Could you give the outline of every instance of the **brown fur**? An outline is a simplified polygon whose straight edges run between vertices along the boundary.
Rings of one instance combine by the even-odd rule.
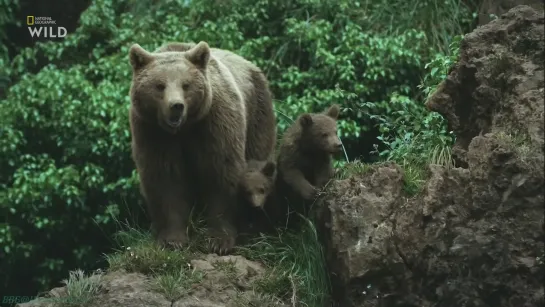
[[[334,175],[334,169],[332,163],[332,155],[340,151],[342,145],[337,134],[336,120],[337,120],[340,110],[338,105],[332,105],[330,108],[322,113],[307,113],[300,115],[296,122],[287,129],[283,136],[278,159],[278,165],[279,179],[294,192],[305,200],[310,200],[315,197],[317,193]]]
[[[271,94],[266,77],[261,71],[251,63],[240,57],[228,51],[214,48],[211,48],[213,54],[229,67],[249,67],[247,74],[233,74],[238,84],[256,84],[261,85],[246,88],[248,97],[249,96],[257,102],[246,104],[247,129],[246,133],[247,139],[245,156],[247,161],[254,160],[264,161],[273,157],[274,149],[276,146],[276,120],[274,113]],[[155,52],[161,52],[180,51],[184,52],[194,47],[195,43],[184,43],[175,42],[164,45]]]
[[[251,160],[247,162],[247,167],[240,183],[240,191],[242,200],[250,206],[256,208],[264,208],[267,199],[269,195],[274,189],[274,183],[276,179],[276,162],[268,161]]]
[[[234,246],[237,230],[234,223],[240,178],[245,167],[247,157],[264,160],[271,155],[274,147],[276,125],[268,83],[260,70],[253,64],[230,52],[209,47],[206,42],[197,44],[179,43],[168,44],[151,54],[136,44],[131,47],[129,56],[133,71],[131,90],[130,124],[132,135],[132,154],[141,182],[141,191],[147,203],[153,226],[159,241],[177,246],[185,245],[188,240],[186,231],[190,209],[194,202],[200,205],[206,205],[212,252],[226,253]],[[263,123],[259,128],[247,133],[250,128],[258,125],[255,121]]]
[[[266,232],[273,226],[267,215],[267,209],[275,205],[274,202],[275,191],[276,169],[276,163],[272,161],[265,161],[251,160],[248,161],[246,170],[240,182],[240,194],[241,206],[239,209],[237,226],[241,227],[240,231],[245,232],[248,234],[253,233]]]

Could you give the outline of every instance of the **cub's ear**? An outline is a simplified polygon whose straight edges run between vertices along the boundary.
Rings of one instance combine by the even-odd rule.
[[[275,162],[269,161],[268,161],[262,169],[263,170],[261,170],[264,175],[268,177],[273,177],[274,174],[276,170],[276,166]]]
[[[327,115],[332,118],[336,120],[338,117],[340,112],[340,108],[339,105],[335,104],[331,106],[330,106],[328,110],[326,111],[326,115]]]
[[[206,42],[202,41],[195,45],[194,47],[187,51],[185,55],[188,60],[196,66],[200,68],[200,69],[204,69],[207,67],[210,57],[210,53],[211,51],[209,46]]]
[[[144,49],[138,44],[133,44],[130,49],[129,52],[129,57],[130,63],[134,70],[138,70],[144,67],[153,61],[153,55]]]
[[[299,121],[302,127],[305,128],[309,127],[313,124],[313,120],[311,115],[307,113],[300,115]]]

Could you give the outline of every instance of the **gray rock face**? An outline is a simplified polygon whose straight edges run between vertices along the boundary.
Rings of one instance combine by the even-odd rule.
[[[430,166],[430,176],[421,195],[410,198],[403,194],[402,170],[392,164],[374,166],[367,173],[334,183],[328,196],[323,198],[320,225],[338,306],[436,306],[508,306],[527,307],[543,305],[544,247],[544,115],[544,11],[537,11],[527,6],[518,6],[499,18],[467,35],[462,43],[460,60],[428,103],[428,107],[446,117],[458,138],[454,149],[459,168],[449,169],[439,166]]]
[[[228,307],[250,306],[271,307],[288,307],[282,303],[268,298],[261,297],[252,290],[254,282],[263,276],[265,270],[261,264],[250,261],[240,256],[218,256],[213,253],[191,261],[190,265],[193,270],[203,276],[199,282],[184,290],[178,298],[169,300],[154,287],[149,277],[142,274],[119,271],[109,272],[103,275],[95,275],[90,278],[100,278],[100,290],[95,296],[94,300],[87,306],[92,307],[108,307],[112,306],[133,307]],[[57,307],[59,302],[67,301],[66,287],[52,289],[44,298],[17,305],[19,307]],[[222,263],[226,265],[226,269],[219,269]]]

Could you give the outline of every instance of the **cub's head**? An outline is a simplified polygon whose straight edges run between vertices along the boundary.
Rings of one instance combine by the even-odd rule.
[[[187,50],[174,51],[170,50],[150,53],[136,43],[130,48],[129,57],[133,72],[133,76],[130,94],[133,108],[137,115],[147,121],[158,125],[169,133],[176,133],[183,125],[197,121],[206,116],[211,106],[211,89],[207,75],[207,70],[210,58],[210,48],[206,42],[201,42],[196,45],[188,45]]]
[[[247,164],[247,168],[243,174],[240,185],[243,199],[250,203],[252,207],[263,208],[267,198],[274,188],[274,183],[276,176],[276,164],[271,161],[262,161],[250,160]]]
[[[339,152],[342,148],[342,144],[337,134],[337,129],[336,122],[340,113],[340,109],[338,105],[334,104],[322,113],[306,113],[299,116],[298,123],[301,128],[301,145],[310,151],[318,151],[333,154]]]

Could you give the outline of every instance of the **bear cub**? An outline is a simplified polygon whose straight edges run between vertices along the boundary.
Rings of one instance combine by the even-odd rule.
[[[276,179],[276,163],[272,161],[265,161],[251,160],[247,162],[246,169],[241,179],[240,186],[241,200],[251,207],[256,208],[264,208],[267,199],[274,188],[274,183]]]
[[[239,192],[241,205],[239,206],[238,221],[239,231],[243,234],[250,234],[254,233],[267,232],[272,229],[273,225],[269,216],[269,211],[275,207],[276,199],[275,183],[277,176],[276,162],[271,161],[248,160],[245,170],[241,177],[239,188]]]
[[[301,114],[295,122],[285,132],[281,144],[277,162],[278,166],[278,175],[283,187],[288,187],[290,191],[305,200],[312,200],[334,175],[333,160],[333,155],[342,150],[342,144],[337,134],[337,127],[336,123],[340,112],[340,105],[334,104],[322,113],[307,113]]]

